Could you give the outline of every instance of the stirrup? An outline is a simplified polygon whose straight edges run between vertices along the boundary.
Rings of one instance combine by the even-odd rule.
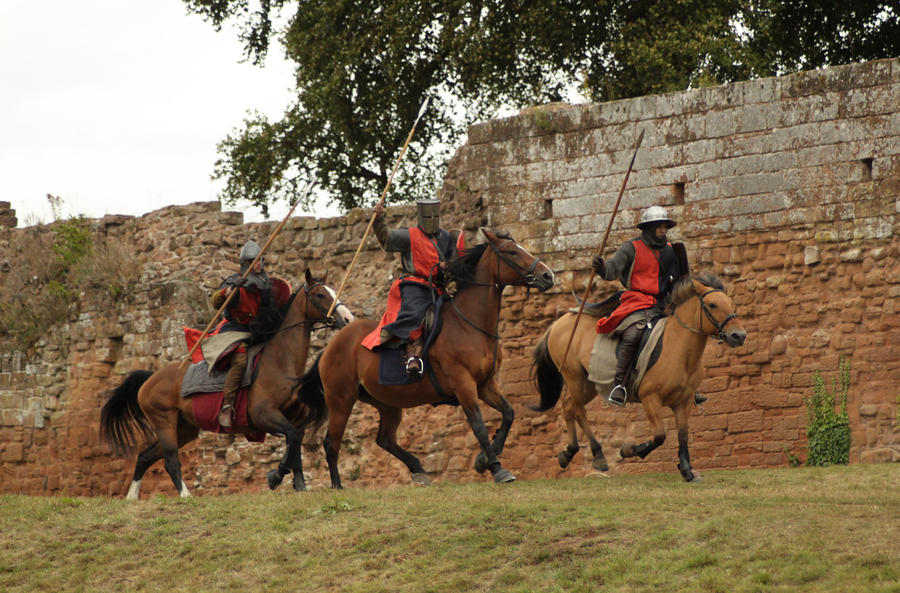
[[[413,377],[417,376],[420,377],[423,375],[424,370],[424,366],[423,362],[421,358],[417,356],[410,356],[406,362],[405,369],[408,376]]]
[[[694,404],[696,405],[700,405],[709,399],[707,398],[709,397],[704,396],[699,393],[695,393],[694,396]]]
[[[222,406],[219,412],[218,417],[218,421],[220,426],[224,428],[229,428],[233,425],[234,419],[234,409],[232,405],[227,403]]]
[[[627,392],[626,388],[622,385],[618,383],[611,391],[608,397],[609,402],[615,405],[622,406],[626,405],[627,397]]]

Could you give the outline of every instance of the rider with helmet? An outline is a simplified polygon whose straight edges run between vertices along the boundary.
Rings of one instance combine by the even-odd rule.
[[[400,252],[402,269],[405,274],[394,281],[389,291],[387,308],[377,328],[364,339],[362,344],[371,350],[381,347],[405,347],[406,373],[414,377],[422,375],[425,367],[421,358],[422,348],[422,326],[427,312],[434,302],[435,295],[444,292],[439,282],[442,264],[462,253],[465,245],[461,231],[447,231],[440,227],[440,202],[434,198],[416,201],[418,226],[401,229],[389,229],[384,220],[382,202],[376,206],[373,227],[376,237],[383,248],[389,252]]]
[[[233,291],[238,291],[230,300],[223,314],[225,319],[216,332],[250,332],[250,324],[259,314],[261,308],[269,307],[271,303],[272,281],[264,269],[262,257],[249,269],[261,251],[260,246],[250,239],[242,248],[240,254],[240,272],[228,276],[212,296],[212,306],[218,310]],[[247,338],[235,341],[224,385],[223,401],[218,420],[221,426],[227,428],[232,425],[234,418],[234,403],[241,385],[242,377],[247,361]]]
[[[683,247],[680,243],[677,250],[667,239],[667,231],[677,225],[669,216],[666,209],[660,206],[651,206],[642,213],[640,222],[637,226],[641,231],[641,235],[623,244],[607,262],[599,254],[593,258],[592,266],[596,273],[608,281],[620,280],[626,289],[620,296],[620,304],[611,314],[599,320],[596,327],[597,333],[622,335],[615,372],[615,385],[609,395],[609,402],[618,405],[625,405],[628,396],[627,388],[635,356],[645,329],[652,326],[654,320],[664,315],[663,310],[668,303],[671,292],[676,280],[689,272]]]

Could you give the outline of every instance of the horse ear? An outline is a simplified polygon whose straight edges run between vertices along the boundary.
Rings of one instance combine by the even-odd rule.
[[[308,284],[312,284],[313,283],[313,279],[312,274],[309,268],[306,268],[305,273],[305,279]]]
[[[489,241],[494,242],[495,238],[494,234],[489,231],[485,228],[484,227],[480,227],[480,229],[482,233]]]

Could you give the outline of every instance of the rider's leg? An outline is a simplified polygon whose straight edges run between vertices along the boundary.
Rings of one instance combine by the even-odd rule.
[[[230,366],[226,376],[224,387],[223,401],[218,418],[219,424],[223,427],[227,428],[232,426],[234,415],[234,404],[239,390],[241,386],[242,378],[247,362],[247,355],[245,346],[241,345],[235,350],[231,356]]]
[[[421,330],[411,334],[408,342],[405,347],[406,355],[406,371],[409,376],[422,376],[424,369],[424,365],[421,357],[423,345],[422,334]]]
[[[614,380],[615,384],[609,395],[609,401],[614,404],[619,405],[625,405],[627,398],[627,380],[630,374],[634,358],[638,348],[645,326],[641,323],[634,323],[627,328],[623,333],[621,339],[621,345],[618,356],[617,361]]]

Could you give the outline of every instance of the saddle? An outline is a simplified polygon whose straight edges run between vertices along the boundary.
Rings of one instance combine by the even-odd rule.
[[[598,334],[592,349],[589,367],[589,380],[594,383],[597,393],[608,393],[615,384],[615,369],[620,341],[620,336],[616,334]],[[626,388],[630,399],[632,393],[638,397],[635,401],[639,401],[639,389],[641,381],[646,373],[657,361],[662,351],[662,337],[668,318],[664,317],[652,322],[652,327],[645,331],[642,337],[638,352],[635,357],[630,381]]]

